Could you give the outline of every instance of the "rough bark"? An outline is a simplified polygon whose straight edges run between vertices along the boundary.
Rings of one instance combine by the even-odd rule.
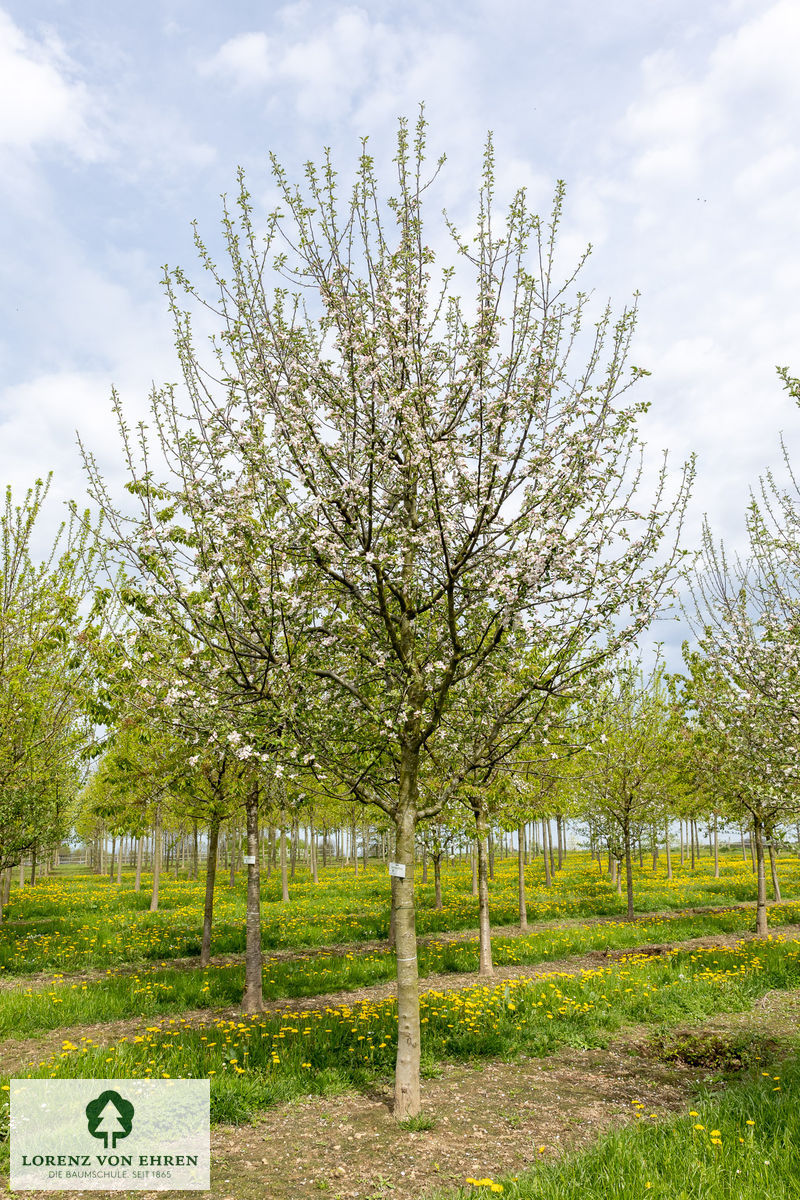
[[[259,791],[257,783],[248,792],[246,802],[247,853],[251,860],[247,866],[246,935],[245,968],[245,987],[242,1002],[242,1010],[247,1013],[257,1013],[263,1011],[263,994],[262,990],[263,960],[261,942],[260,866],[258,853],[259,845],[258,829]]]

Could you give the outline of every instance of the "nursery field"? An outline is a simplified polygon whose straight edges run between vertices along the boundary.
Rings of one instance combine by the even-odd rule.
[[[244,879],[218,886],[211,965],[198,966],[203,883],[162,879],[159,912],[149,913],[148,879],[138,894],[125,874],[121,886],[88,874],[52,875],[31,888],[14,886],[0,933],[0,1120],[6,1137],[9,1078],[210,1078],[212,1103],[212,1196],[470,1197],[493,1194],[553,1198],[601,1195],[744,1198],[800,1195],[797,1030],[800,990],[800,860],[781,855],[779,866],[783,903],[769,906],[770,938],[753,938],[755,881],[749,860],[724,854],[718,879],[706,857],[692,870],[674,863],[670,882],[662,868],[636,867],[637,921],[622,920],[623,900],[588,855],[570,854],[547,889],[540,860],[526,867],[529,931],[518,929],[516,860],[498,860],[491,889],[495,977],[478,977],[477,910],[467,865],[442,868],[442,911],[435,910],[432,881],[417,888],[424,1090],[423,1115],[398,1128],[388,1112],[388,1097],[397,1039],[394,953],[387,947],[388,885],[385,865],[326,869],[317,885],[299,871],[285,905],[274,877],[263,884],[264,1013],[247,1017],[237,1011],[244,980]]]

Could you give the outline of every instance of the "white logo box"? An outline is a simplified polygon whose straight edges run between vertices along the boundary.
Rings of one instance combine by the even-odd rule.
[[[23,1079],[10,1082],[10,1185],[12,1190],[210,1190],[210,1080],[74,1079]]]

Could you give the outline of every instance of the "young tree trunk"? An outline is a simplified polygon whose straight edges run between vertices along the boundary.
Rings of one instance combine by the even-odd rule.
[[[673,876],[672,865],[670,839],[670,833],[669,818],[666,819],[665,826],[665,847],[667,866],[667,879],[672,880]]]
[[[394,949],[396,945],[396,899],[395,876],[390,876],[390,913],[388,937],[388,949]]]
[[[142,861],[143,853],[143,837],[138,836],[136,846],[136,867],[135,884],[134,889],[136,893],[140,893],[141,887]]]
[[[280,862],[282,894],[282,900],[285,904],[289,902],[288,873],[287,861],[286,828],[285,805],[282,800],[280,812]]]
[[[782,899],[781,894],[777,870],[777,858],[772,837],[770,837],[769,844],[769,851],[771,875],[774,901],[780,903]]]
[[[299,833],[299,818],[294,817],[291,823],[290,858],[290,877],[293,881],[295,877],[298,849]]]
[[[477,863],[474,847],[471,853],[471,897],[478,898],[478,886]]]
[[[690,820],[687,823],[687,829],[688,839],[690,843],[691,851],[691,869],[695,870],[695,848],[694,825],[694,821]]]
[[[492,976],[494,972],[492,960],[488,881],[489,877],[488,867],[489,851],[487,823],[485,811],[480,806],[475,812],[478,867],[479,911],[479,974],[483,976]]]
[[[161,828],[160,805],[157,805],[155,813],[155,825],[153,837],[153,882],[149,912],[158,911],[160,873],[161,867]]]
[[[263,996],[262,987],[263,961],[261,941],[260,868],[258,852],[259,841],[258,832],[259,788],[256,782],[246,795],[246,814],[247,853],[250,860],[247,866],[245,985],[241,1008],[247,1013],[263,1012]]]
[[[351,846],[354,869],[354,875],[357,879],[359,869],[357,839],[357,825],[355,817],[353,815],[351,827]]]
[[[421,1107],[420,1086],[420,1056],[421,1052],[417,954],[414,897],[414,852],[419,762],[419,751],[404,746],[401,758],[398,803],[395,812],[396,860],[405,866],[405,877],[395,879],[395,926],[397,973],[398,1033],[395,1081],[394,1115],[399,1121],[418,1115]]]
[[[442,853],[440,851],[433,854],[435,894],[435,911],[442,911],[443,907],[442,901],[441,878],[441,863]]]
[[[747,856],[746,853],[745,841],[744,834],[744,830],[743,826],[740,826],[740,837],[741,849],[743,861],[746,861]]]
[[[321,846],[322,850],[322,864],[324,870],[327,866],[327,823],[323,821]]]
[[[312,875],[312,880],[314,884],[318,884],[317,854],[316,843],[316,834],[314,826],[314,815],[312,809],[309,815],[309,845],[310,863]]]
[[[754,818],[753,825],[754,835],[753,840],[755,848],[757,876],[757,909],[756,932],[759,937],[766,938],[768,934],[766,902],[766,893],[765,870],[763,838],[763,824],[758,818]]]
[[[718,827],[718,818],[716,812],[714,815],[713,838],[714,870],[714,878],[720,878],[719,850]]]
[[[493,831],[488,827],[487,836],[487,849],[488,855],[487,859],[488,869],[488,876],[489,880],[494,881],[495,854],[495,843]],[[480,888],[480,871],[479,873],[479,890]]]
[[[111,852],[109,868],[109,877],[113,882],[116,850],[116,838],[112,836]]]
[[[226,847],[230,841],[229,867],[230,865],[229,880],[229,885],[232,889],[235,885],[236,879],[237,848],[239,836],[239,831],[232,826],[226,838]]]
[[[518,888],[520,929],[525,932],[528,927],[525,885],[525,829],[524,824],[520,823],[518,829]]]
[[[553,845],[551,821],[548,818],[545,824],[545,833],[547,845],[547,852],[549,859],[551,879],[555,872]]]
[[[545,885],[550,888],[552,881],[552,858],[548,854],[548,827],[549,823],[543,817],[542,822],[542,840],[543,856],[545,876]]]
[[[197,881],[199,873],[199,846],[198,823],[194,819],[193,824],[192,860],[192,879]]]
[[[200,965],[204,967],[209,964],[213,919],[214,893],[217,867],[220,818],[215,813],[209,824],[208,835],[208,846],[201,949]]]
[[[624,829],[625,862],[626,878],[627,908],[627,919],[631,922],[634,918],[634,903],[632,861],[632,853],[630,827],[626,825]]]
[[[556,814],[557,836],[557,845],[558,869],[561,870],[563,865],[564,841],[563,814],[558,813]]]
[[[117,874],[117,886],[121,888],[122,876],[123,852],[123,842],[121,837],[120,840],[118,853]]]

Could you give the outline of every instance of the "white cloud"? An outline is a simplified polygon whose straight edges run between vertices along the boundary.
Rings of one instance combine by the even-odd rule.
[[[75,78],[71,65],[55,43],[30,39],[16,26],[7,14],[0,10],[0,146],[31,150],[43,145],[61,144],[87,160],[97,156],[100,146],[96,131],[90,129],[88,91],[83,83]]]
[[[263,32],[251,32],[238,35],[226,41],[213,56],[200,64],[200,73],[206,75],[218,75],[237,87],[250,87],[262,85],[270,79],[272,73],[269,40]]]

